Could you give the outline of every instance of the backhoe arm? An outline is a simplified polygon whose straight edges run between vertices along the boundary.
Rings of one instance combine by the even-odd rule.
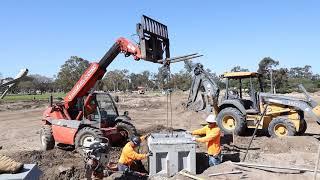
[[[192,83],[189,94],[187,105],[186,105],[188,109],[196,111],[201,111],[212,112],[212,110],[215,114],[218,110],[218,103],[219,91],[220,91],[218,86],[213,79],[213,78],[209,73],[204,70],[202,65],[198,63],[194,68],[193,71],[193,76]]]

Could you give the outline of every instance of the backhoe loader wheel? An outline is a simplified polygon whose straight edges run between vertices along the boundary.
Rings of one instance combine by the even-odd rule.
[[[300,123],[300,127],[298,132],[295,134],[300,136],[304,134],[307,128],[307,124],[305,120],[303,118]]]
[[[40,138],[42,149],[46,151],[46,150],[50,150],[54,148],[55,144],[55,143],[52,133],[52,129],[50,125],[45,125],[41,128],[40,133]]]
[[[95,139],[96,140],[103,142],[107,141],[106,137],[105,139],[101,130],[95,128],[89,127],[85,127],[81,129],[80,129],[76,135],[75,140],[75,148],[90,147],[90,145],[94,143]]]
[[[274,118],[270,123],[268,129],[269,135],[272,137],[279,137],[294,136],[296,133],[295,124],[294,126],[293,122],[285,118]]]
[[[137,133],[136,129],[130,122],[124,121],[119,121],[118,123],[117,121],[116,127],[120,133],[123,137],[125,141],[138,134]]]
[[[246,126],[246,122],[245,117],[239,110],[235,108],[229,107],[230,108],[226,108],[220,111],[217,116],[217,121],[218,125],[225,134],[230,134],[234,133],[236,135],[243,135],[247,127]]]

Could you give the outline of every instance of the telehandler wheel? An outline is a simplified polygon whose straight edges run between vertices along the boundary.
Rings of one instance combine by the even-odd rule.
[[[124,121],[120,121],[116,123],[116,127],[122,136],[124,137],[125,141],[126,141],[132,137],[136,135],[137,135],[137,131],[135,127],[130,122]]]
[[[53,136],[52,133],[52,129],[50,125],[43,125],[40,131],[40,139],[42,147],[42,150],[49,150],[53,149],[55,145],[55,141]]]
[[[274,118],[270,123],[268,127],[268,131],[270,136],[273,137],[278,137],[293,136],[297,133],[296,132],[295,126],[292,121],[289,120],[285,118],[280,118]]]
[[[239,110],[235,108],[229,107],[230,108],[226,108],[220,111],[217,116],[217,121],[218,125],[225,134],[230,134],[234,133],[236,135],[243,135],[247,127],[246,126],[246,122],[245,117]]]
[[[307,128],[307,124],[305,120],[303,118],[301,121],[299,131],[295,134],[300,136],[304,134]]]
[[[95,128],[89,127],[85,127],[81,129],[80,129],[76,135],[75,140],[75,148],[84,147],[90,147],[90,146],[94,141],[95,140],[99,140],[102,142],[104,142],[106,138],[104,138],[103,133],[101,130]]]

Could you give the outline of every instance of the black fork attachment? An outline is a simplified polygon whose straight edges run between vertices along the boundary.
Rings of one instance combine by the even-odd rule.
[[[141,19],[141,23],[137,23],[137,33],[139,37],[139,44],[141,51],[142,59],[155,63],[158,63],[166,65],[170,65],[172,63],[189,60],[203,56],[196,53],[170,58],[170,52],[169,43],[168,30],[167,26],[147,16],[143,15]]]

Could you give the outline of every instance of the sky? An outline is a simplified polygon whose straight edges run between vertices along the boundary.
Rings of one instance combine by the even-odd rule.
[[[167,25],[169,33],[171,57],[183,55],[197,52],[205,56],[193,61],[202,63],[206,67],[219,74],[228,71],[233,67],[238,65],[253,71],[257,70],[259,61],[264,57],[268,56],[281,62],[279,67],[290,67],[311,65],[314,73],[320,73],[320,17],[320,1],[314,0],[230,0],[216,1],[212,0],[194,1],[163,0],[159,1],[147,0],[134,1],[130,0],[114,1],[61,0],[51,1],[1,0],[0,5],[0,72],[3,77],[15,76],[21,68],[28,68],[30,74],[40,74],[52,77],[58,73],[61,65],[71,56],[78,56],[96,63],[112,45],[118,37],[125,37],[132,40],[132,35],[136,33],[136,23],[140,22],[141,15],[145,14]],[[160,65],[142,61],[136,62],[131,57],[125,58],[121,53],[108,68],[108,70],[121,69],[127,69],[131,72],[137,73],[146,70],[156,72]],[[183,62],[172,64],[172,72],[177,72],[183,68]]]

